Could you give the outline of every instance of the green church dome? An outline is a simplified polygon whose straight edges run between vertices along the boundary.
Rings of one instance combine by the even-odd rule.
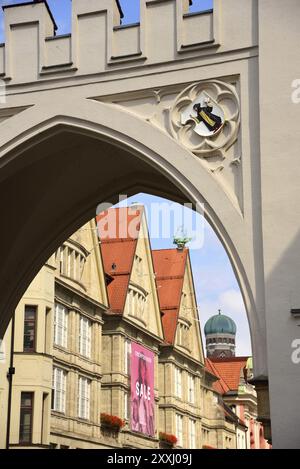
[[[204,329],[205,335],[223,333],[235,335],[236,333],[236,325],[234,321],[229,317],[220,313],[219,314],[212,316],[207,322]]]

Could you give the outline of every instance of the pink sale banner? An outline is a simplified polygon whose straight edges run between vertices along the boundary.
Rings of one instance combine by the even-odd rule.
[[[142,433],[153,437],[155,432],[154,427],[154,354],[147,349],[135,343],[132,343],[131,348],[131,430]]]

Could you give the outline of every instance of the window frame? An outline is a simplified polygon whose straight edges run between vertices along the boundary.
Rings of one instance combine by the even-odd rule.
[[[182,371],[179,367],[175,366],[175,393],[176,397],[182,399]]]
[[[65,350],[68,346],[68,328],[69,312],[68,308],[61,303],[59,302],[55,302],[54,317],[54,332],[53,341],[56,346],[65,348]],[[62,307],[63,315],[63,319],[61,323],[61,326],[58,320],[58,309]],[[61,342],[63,343],[58,343],[58,336],[59,338],[58,331],[60,327],[62,332],[61,335],[62,339]]]
[[[178,413],[176,413],[176,429],[177,445],[181,447],[183,446],[183,415]],[[180,425],[177,424],[180,422]]]
[[[195,404],[195,383],[195,378],[194,376],[189,374],[188,377],[188,395],[189,403],[191,404]]]
[[[32,444],[33,434],[33,425],[34,403],[34,395],[35,393],[31,391],[22,391],[20,397],[20,411],[19,432],[19,444],[22,445],[30,445]],[[26,441],[23,436],[23,438],[21,438],[22,432],[21,434],[22,422],[22,416],[26,415],[26,409],[30,409],[30,437],[28,441]],[[22,397],[25,395],[30,395],[31,400],[31,404],[30,407],[22,405]],[[24,428],[24,423],[23,426]]]
[[[66,414],[66,405],[67,383],[67,372],[62,368],[55,366],[54,365],[53,370],[52,390],[51,409],[52,411],[57,412],[61,414]],[[60,382],[60,388],[59,390],[57,384],[58,380],[57,377],[58,373],[61,375]],[[61,405],[57,407],[57,398],[58,392],[60,395],[60,401]]]
[[[83,420],[89,421],[90,420],[91,408],[90,410],[91,404],[91,380],[88,378],[84,376],[79,376],[78,379],[78,417]],[[82,387],[81,383],[82,383],[85,382],[86,384],[85,394],[86,395],[82,396]],[[82,401],[83,399],[85,404],[84,407],[84,415],[81,414],[82,406]]]
[[[23,344],[23,352],[26,353],[35,353],[36,351],[37,337],[37,326],[38,306],[36,305],[28,305],[26,304],[24,308],[24,315]],[[34,339],[33,341],[34,343],[32,348],[26,348],[25,345],[25,335],[26,323],[28,323],[29,322],[33,322],[34,326]],[[28,312],[28,308],[32,308],[34,312],[34,320],[30,320],[26,319],[26,315]]]
[[[196,420],[191,418],[189,420],[189,437],[190,449],[196,449]]]
[[[91,358],[92,356],[92,321],[88,318],[80,314],[79,340],[79,351],[80,355],[86,358]],[[82,327],[84,323],[86,326]]]

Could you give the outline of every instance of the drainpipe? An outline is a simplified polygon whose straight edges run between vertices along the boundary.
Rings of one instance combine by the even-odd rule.
[[[12,399],[13,377],[14,373],[15,375],[14,360],[14,352],[15,330],[15,314],[14,312],[12,319],[11,341],[10,362],[10,366],[7,375],[9,382],[8,406],[7,413],[7,422],[6,445],[6,449],[9,449],[10,442],[10,438],[11,416],[11,407]]]

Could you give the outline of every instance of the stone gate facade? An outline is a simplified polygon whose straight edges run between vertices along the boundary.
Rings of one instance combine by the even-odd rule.
[[[254,380],[259,397],[260,417],[267,426],[271,413],[273,443],[275,447],[299,447],[300,412],[297,405],[300,383],[297,347],[300,343],[299,321],[300,293],[298,277],[300,264],[299,143],[299,55],[297,49],[300,33],[296,20],[300,12],[300,3],[296,0],[283,2],[267,0],[215,0],[213,10],[191,15],[188,0],[141,0],[141,23],[127,26],[119,25],[122,13],[117,0],[72,0],[72,31],[70,35],[57,36],[55,20],[45,1],[4,6],[6,43],[0,46],[0,76],[1,82],[0,111],[0,209],[1,216],[0,330],[3,334],[15,307],[30,282],[46,260],[65,239],[91,217],[100,201],[115,201],[120,193],[131,195],[142,189],[181,202],[204,203],[206,217],[221,240],[229,256],[242,292],[250,324],[255,368]],[[202,108],[191,123],[183,118],[200,98]],[[213,127],[215,112],[219,114],[219,127]],[[201,122],[207,126],[195,131]]]

